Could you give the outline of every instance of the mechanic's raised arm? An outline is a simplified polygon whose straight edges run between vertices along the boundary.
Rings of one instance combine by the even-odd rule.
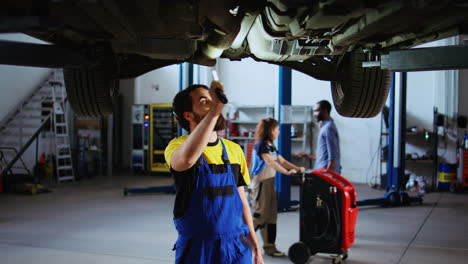
[[[193,108],[196,108],[200,104],[208,104],[210,108],[206,115],[202,119],[197,125],[193,112],[185,112],[184,116],[190,123],[190,129],[191,131],[188,137],[172,155],[170,164],[172,169],[176,171],[184,171],[190,169],[196,162],[209,142],[216,140],[217,136],[216,132],[213,131],[218,118],[222,112],[224,104],[220,102],[215,94],[215,89],[219,89],[224,90],[223,84],[217,81],[212,81],[209,92],[210,98],[202,98],[202,101],[193,100]]]

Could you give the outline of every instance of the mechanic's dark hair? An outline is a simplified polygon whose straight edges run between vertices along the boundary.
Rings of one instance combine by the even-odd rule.
[[[322,100],[316,103],[319,105],[320,109],[326,110],[330,115],[332,108],[331,103],[326,100]]]
[[[255,132],[255,140],[258,141],[260,140],[273,142],[272,135],[273,130],[279,125],[278,121],[273,118],[265,118],[267,119],[263,119],[257,124]]]
[[[190,95],[191,92],[195,90],[200,88],[205,89],[209,89],[206,85],[198,84],[193,84],[176,94],[176,95],[173,100],[173,110],[177,120],[178,120],[179,125],[184,129],[190,132],[189,122],[184,118],[183,113],[186,112],[192,112],[192,98]]]

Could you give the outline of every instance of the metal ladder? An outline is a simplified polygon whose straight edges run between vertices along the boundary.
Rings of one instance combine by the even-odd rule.
[[[59,183],[63,181],[75,181],[73,170],[72,154],[70,144],[70,140],[68,132],[69,131],[66,117],[66,113],[64,109],[65,101],[65,97],[63,83],[59,81],[50,81],[49,83],[52,91],[53,109],[52,119],[55,138],[55,154],[56,168],[57,180]]]

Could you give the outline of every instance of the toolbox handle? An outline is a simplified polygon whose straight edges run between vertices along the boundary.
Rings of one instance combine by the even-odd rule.
[[[333,181],[337,183],[340,183],[346,189],[351,190],[351,192],[349,192],[352,209],[357,207],[356,202],[357,198],[356,195],[356,191],[354,187],[347,179],[333,171],[326,169],[319,169],[314,171],[310,172],[312,173],[319,174],[319,175],[326,176],[332,176],[327,178],[329,181]]]
[[[319,169],[312,172],[313,173],[326,174],[330,175],[335,179],[339,181],[346,186],[353,186],[347,179],[342,176],[331,170],[330,170],[323,168],[324,169]]]

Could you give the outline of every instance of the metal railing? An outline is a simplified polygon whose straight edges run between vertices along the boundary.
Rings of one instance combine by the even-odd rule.
[[[14,147],[0,147],[0,162],[3,161],[7,166],[3,171],[6,173],[8,173],[13,174],[11,170],[11,169],[8,168],[8,165],[10,163],[7,159],[4,154],[4,151],[7,150],[15,152],[15,158],[18,154],[18,150]],[[30,171],[27,167],[20,155],[18,159],[20,162],[21,160],[22,167],[27,173],[30,176],[32,176]]]
[[[45,118],[37,130],[27,142],[21,147],[19,151],[15,150],[17,149],[13,147],[0,147],[0,149],[7,149],[12,150],[13,148],[16,154],[15,157],[11,159],[12,160],[6,162],[7,164],[5,168],[0,173],[4,178],[6,176],[5,172],[9,172],[18,160],[22,160],[21,161],[26,168],[26,166],[24,162],[21,158],[22,154],[26,151],[33,142],[36,141],[36,159],[37,161],[38,151],[38,142],[39,144],[38,137],[39,135],[44,129],[50,121],[52,116],[52,112],[45,117]],[[4,155],[2,151],[2,158],[4,158]],[[29,169],[28,172],[30,174]]]

